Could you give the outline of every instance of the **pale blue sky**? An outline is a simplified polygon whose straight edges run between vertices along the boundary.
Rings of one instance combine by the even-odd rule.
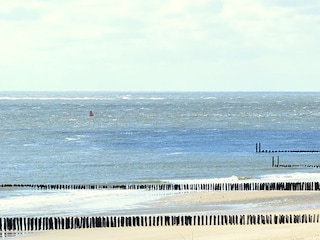
[[[316,0],[191,0],[46,0],[0,0],[0,91],[9,90],[68,90],[137,91],[320,91],[320,1]]]

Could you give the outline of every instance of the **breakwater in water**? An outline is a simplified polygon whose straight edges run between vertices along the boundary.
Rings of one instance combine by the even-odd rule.
[[[74,185],[46,184],[4,184],[0,185],[0,188],[30,188],[38,190],[93,190],[104,189],[108,190],[112,189],[135,190],[150,190],[159,191],[163,190],[182,191],[256,191],[275,190],[282,191],[280,190],[301,191],[320,191],[320,182],[240,182],[238,183],[199,183],[191,184],[193,183],[185,184],[170,184],[166,183],[162,184],[132,184],[110,185]]]
[[[290,149],[292,150],[288,149],[284,150],[284,149],[277,150],[263,149],[262,150],[261,143],[256,143],[256,152],[259,153],[320,153],[320,150],[312,149],[314,150],[300,149],[296,150]]]
[[[208,225],[212,226],[229,225],[248,225],[271,224],[290,224],[313,223],[319,223],[320,218],[319,214],[248,214],[244,215],[200,215],[162,216],[163,215],[155,216],[108,216],[74,217],[39,217],[29,218],[25,217],[5,218],[0,218],[0,231],[32,231],[49,230],[70,229],[93,228],[137,227],[158,226],[203,226]]]
[[[281,163],[280,165],[280,157],[278,156],[277,158],[277,162],[275,162],[275,157],[272,157],[272,161],[271,166],[274,168],[320,168],[320,165],[316,164],[285,164]]]

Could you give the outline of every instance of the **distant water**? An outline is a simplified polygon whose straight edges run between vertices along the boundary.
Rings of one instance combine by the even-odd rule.
[[[0,160],[0,184],[14,183],[69,184],[89,184],[120,183],[241,181],[245,180],[260,181],[320,181],[320,169],[275,169],[271,168],[271,156],[280,156],[281,162],[293,164],[319,164],[320,153],[256,153],[256,143],[260,142],[263,149],[296,150],[320,150],[320,93],[151,93],[139,92],[135,93],[89,92],[0,92],[0,139],[1,143]],[[45,191],[2,189],[0,193],[0,215],[5,216],[13,215],[76,214],[113,213],[139,207],[142,202],[158,198],[162,194],[141,192],[77,191]],[[94,117],[88,116],[89,111],[93,111]]]

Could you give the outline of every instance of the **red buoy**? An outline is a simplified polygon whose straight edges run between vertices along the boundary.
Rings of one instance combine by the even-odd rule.
[[[88,115],[91,117],[94,116],[93,111],[90,111]]]

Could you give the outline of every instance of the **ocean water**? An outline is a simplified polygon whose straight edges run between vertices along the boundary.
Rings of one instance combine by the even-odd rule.
[[[279,156],[281,163],[319,165],[320,153],[256,153],[256,143],[261,143],[262,149],[279,150],[320,150],[320,93],[223,93],[129,92],[0,92],[0,163],[0,184],[107,184],[130,183],[189,182],[286,181],[320,181],[320,170],[316,168],[271,168],[271,158]],[[168,195],[177,194],[169,192],[81,190],[45,191],[25,189],[0,189],[0,216],[111,214],[145,212],[149,211],[144,203]],[[88,116],[89,111],[93,111],[94,116]]]

